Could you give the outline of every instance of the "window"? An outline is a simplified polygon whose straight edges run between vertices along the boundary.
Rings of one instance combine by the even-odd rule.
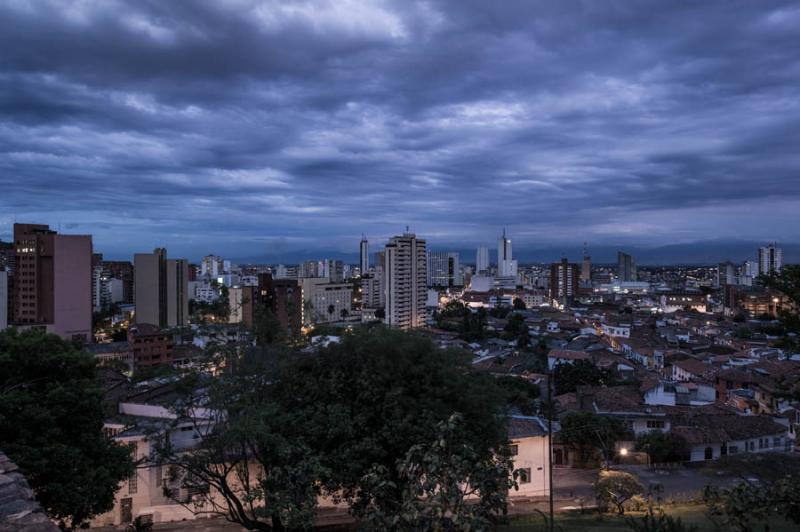
[[[662,420],[647,420],[647,428],[652,429],[663,429],[665,426],[665,422]]]
[[[155,483],[157,487],[161,487],[163,482],[163,474],[162,467],[160,466],[156,466],[155,469]]]
[[[511,455],[514,456],[518,455],[518,445],[514,444],[509,446],[509,450]]]
[[[774,437],[773,440],[773,446],[776,447],[780,447],[782,444],[782,438],[780,437]]]
[[[758,443],[759,450],[764,448],[764,443],[762,438],[759,438]]]
[[[518,470],[519,475],[518,476],[518,480],[520,484],[526,484],[531,482],[531,468],[523,468]]]
[[[728,453],[731,454],[737,454],[738,452],[738,446],[729,446],[728,449]]]
[[[131,494],[136,494],[138,490],[138,483],[137,474],[135,471],[134,474],[129,478],[128,483],[128,493]]]

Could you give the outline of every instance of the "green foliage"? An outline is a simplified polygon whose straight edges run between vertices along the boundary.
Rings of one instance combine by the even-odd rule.
[[[510,314],[510,316],[504,329],[506,338],[510,340],[516,340],[518,348],[527,347],[530,343],[530,336],[528,326],[525,322],[524,315],[517,313]]]
[[[224,374],[210,382],[186,383],[187,396],[180,402],[187,409],[200,404],[218,413],[199,450],[185,456],[163,444],[158,452],[164,462],[179,466],[185,486],[210,487],[224,498],[204,501],[244,527],[255,530],[311,527],[318,494],[325,493],[349,503],[354,514],[375,523],[392,523],[426,529],[434,517],[456,509],[459,521],[477,523],[504,509],[508,478],[507,456],[495,454],[507,446],[504,394],[490,376],[469,372],[468,356],[457,350],[440,350],[426,337],[377,326],[344,333],[340,342],[311,354],[285,353],[274,346],[253,350],[228,365]],[[471,489],[477,489],[478,505],[474,507],[459,502],[459,481],[470,480]],[[447,484],[446,489],[433,492],[429,489],[434,477]]]
[[[208,408],[216,414],[211,424],[196,423],[195,431],[203,435],[199,447],[191,453],[172,448],[168,439],[154,439],[156,457],[162,464],[168,464],[176,471],[175,478],[182,486],[198,494],[192,503],[208,507],[250,530],[308,529],[313,525],[319,487],[317,480],[324,476],[317,456],[305,442],[298,417],[285,403],[289,395],[281,383],[289,366],[286,353],[276,346],[267,349],[250,351],[227,366],[224,374],[210,381],[197,374],[188,375],[181,388],[183,394],[176,423],[186,419],[190,410],[197,407]]]
[[[789,298],[791,304],[790,308],[781,309],[778,316],[780,323],[784,329],[784,335],[778,347],[794,352],[800,352],[800,342],[797,337],[800,333],[800,264],[784,265],[779,272],[775,272],[769,275],[761,275],[758,280],[764,285],[780,292]]]
[[[526,310],[527,307],[522,299],[517,297],[513,301],[513,305],[512,305],[514,310]]]
[[[578,386],[611,386],[615,384],[615,379],[613,375],[610,371],[598,368],[589,360],[577,360],[570,364],[566,363],[558,364],[553,368],[553,379],[555,390],[555,394],[559,395],[564,393],[575,392]]]
[[[624,504],[634,496],[642,493],[643,488],[636,477],[629,473],[622,471],[601,471],[599,479],[594,483],[594,487],[598,502],[599,507],[606,510],[612,505],[615,507],[619,515],[624,515]]]
[[[745,480],[730,489],[722,489],[708,485],[704,493],[704,501],[709,508],[708,513],[709,518],[716,523],[718,527],[740,532],[752,532],[756,525],[774,515],[780,516],[787,521],[800,525],[800,479],[793,475],[786,475],[776,481],[765,484],[756,484]]]
[[[680,517],[675,518],[667,514],[661,509],[655,509],[652,504],[648,506],[647,514],[640,518],[626,518],[626,523],[630,529],[636,532],[699,532],[700,528],[696,525],[685,525]]]
[[[689,454],[689,448],[685,440],[681,437],[677,435],[655,430],[637,437],[635,446],[635,450],[647,453],[652,463],[661,463],[681,461],[686,460]]]
[[[119,483],[134,472],[129,450],[109,440],[102,432],[103,416],[102,394],[95,383],[95,360],[91,355],[76,349],[70,342],[36,331],[18,332],[12,329],[0,333],[0,447],[21,469],[36,492],[37,498],[50,515],[67,526],[78,526],[93,516],[111,509]]]
[[[265,346],[283,343],[287,338],[287,332],[275,314],[268,308],[263,305],[256,304],[254,311],[253,334],[257,346]]]
[[[489,312],[492,317],[500,319],[505,319],[512,310],[510,307],[498,305],[492,308]]]
[[[572,447],[578,451],[578,463],[582,465],[586,464],[597,449],[602,452],[606,459],[610,459],[613,453],[614,443],[626,435],[626,429],[618,419],[601,416],[588,412],[570,412],[561,419],[561,429],[560,436],[562,442]]]
[[[486,334],[487,314],[485,308],[480,308],[475,312],[468,311],[463,316],[460,338],[468,342],[478,342],[486,339]]]
[[[489,454],[478,451],[468,444],[464,444],[464,421],[462,416],[456,414],[438,424],[436,434],[430,443],[414,445],[397,465],[398,475],[404,485],[396,509],[388,512],[376,506],[370,507],[366,516],[368,526],[376,529],[472,531],[489,529],[498,514],[505,514],[507,509],[506,494],[515,484],[510,475],[513,462],[502,446],[503,454]],[[386,482],[387,475],[380,465],[362,479],[362,484],[375,493],[388,489],[387,497],[394,497],[394,484]]]
[[[409,480],[398,473],[397,465],[416,444],[434,440],[439,432],[439,424],[455,413],[462,414],[464,422],[459,431],[461,444],[470,446],[477,454],[476,464],[490,456],[506,443],[503,394],[491,376],[470,372],[468,356],[460,350],[440,350],[426,337],[375,326],[370,330],[357,329],[312,357],[296,359],[297,365],[283,382],[291,397],[291,410],[297,414],[309,445],[322,452],[320,459],[329,475],[322,480],[329,491],[338,493],[351,502],[354,513],[361,516],[374,511],[395,516]],[[377,467],[382,473],[380,489],[362,486],[362,477],[375,473]]]
[[[517,409],[524,415],[535,415],[537,412],[536,400],[541,396],[540,388],[525,378],[512,376],[503,376],[496,379],[496,383],[504,391],[506,404]]]

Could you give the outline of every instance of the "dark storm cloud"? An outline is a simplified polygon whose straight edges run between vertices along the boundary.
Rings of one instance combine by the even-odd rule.
[[[409,225],[435,243],[464,246],[491,241],[501,225],[509,225],[518,245],[568,241],[662,243],[731,237],[797,239],[800,146],[800,10],[794,2],[487,2],[483,1],[379,2],[259,2],[242,0],[223,2],[5,2],[0,10],[0,237],[8,237],[13,218],[63,224],[72,231],[93,232],[99,249],[119,253],[165,244],[194,256],[211,250],[245,257],[278,249],[345,249],[362,231],[381,239]]]

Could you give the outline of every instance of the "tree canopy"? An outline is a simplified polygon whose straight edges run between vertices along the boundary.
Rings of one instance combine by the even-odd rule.
[[[564,393],[575,392],[578,386],[609,386],[615,384],[615,379],[613,375],[610,371],[598,368],[594,363],[588,360],[577,360],[572,363],[567,363],[557,364],[553,370],[553,379],[555,390],[555,394],[559,395]]]
[[[11,328],[0,333],[0,447],[22,470],[42,505],[52,517],[59,520],[66,526],[78,526],[93,516],[111,509],[119,483],[133,473],[133,463],[128,449],[111,441],[102,432],[104,414],[101,393],[95,383],[95,359],[58,337],[37,331],[18,332]]]
[[[228,494],[216,508],[230,519],[253,530],[279,530],[285,527],[307,527],[311,524],[318,494],[325,493],[348,502],[355,516],[393,528],[407,529],[411,520],[425,530],[433,516],[430,504],[454,512],[454,522],[474,523],[504,512],[509,469],[505,420],[506,396],[491,376],[471,372],[466,355],[458,350],[441,350],[425,337],[378,326],[343,334],[341,341],[310,354],[281,352],[276,346],[253,350],[204,387],[203,405],[220,413],[213,428],[202,441],[200,451],[184,457],[164,449],[161,456],[182,468],[185,478]],[[477,506],[460,504],[456,483],[470,481],[477,490]],[[452,490],[434,494],[428,489],[427,478],[444,480]],[[441,463],[448,464],[448,471],[434,470]],[[251,471],[254,462],[258,476]],[[443,437],[447,445],[438,446]]]

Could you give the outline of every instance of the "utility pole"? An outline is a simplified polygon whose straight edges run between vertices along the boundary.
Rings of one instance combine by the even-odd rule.
[[[554,371],[550,369],[547,376],[549,410],[548,421],[548,464],[549,486],[549,531],[554,532],[554,495],[552,457],[553,456],[552,427],[552,421],[554,408],[553,403],[553,393],[552,381]],[[547,362],[549,367],[549,360]]]

